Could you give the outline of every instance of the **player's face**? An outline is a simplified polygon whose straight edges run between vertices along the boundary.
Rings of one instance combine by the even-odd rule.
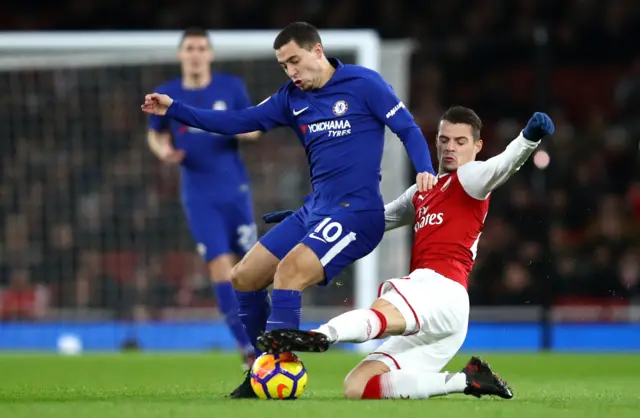
[[[295,41],[291,41],[275,51],[276,58],[287,75],[294,83],[298,87],[304,90],[308,90],[314,88],[321,73],[321,60],[323,56],[322,46],[319,43],[310,49],[300,47]]]
[[[200,75],[210,70],[210,65],[213,59],[213,52],[210,44],[207,38],[202,36],[191,36],[184,39],[179,50],[179,59],[181,63],[183,73],[189,75]]]
[[[437,152],[439,164],[439,171],[442,173],[454,172],[460,166],[468,162],[475,160],[477,154],[482,147],[482,140],[474,140],[472,128],[469,124],[454,124],[447,121],[441,121],[439,127],[437,142]]]

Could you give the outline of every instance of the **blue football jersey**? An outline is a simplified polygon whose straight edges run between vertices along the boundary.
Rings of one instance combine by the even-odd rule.
[[[322,88],[304,91],[288,81],[279,91],[256,106],[237,112],[218,112],[214,110],[203,110],[184,104],[177,96],[167,112],[168,116],[185,124],[214,132],[234,134],[251,130],[267,131],[279,126],[289,126],[297,135],[306,152],[313,190],[310,205],[312,211],[320,213],[336,207],[351,208],[355,210],[383,210],[384,202],[380,192],[381,166],[384,144],[385,125],[401,138],[417,171],[434,173],[426,140],[410,113],[396,95],[391,87],[377,72],[358,65],[345,65],[335,59],[329,59],[336,71],[332,77]]]
[[[196,127],[189,126],[169,117],[152,115],[149,120],[149,128],[155,131],[171,133],[175,149],[185,150],[185,158],[181,164],[182,196],[184,201],[228,201],[237,198],[239,194],[249,191],[248,175],[239,152],[239,142],[235,136],[208,132]],[[181,78],[177,78],[158,87],[156,91],[166,94],[179,100],[184,103],[199,109],[211,109],[222,112],[242,110],[251,106],[247,91],[241,79],[232,75],[221,73],[214,73],[210,84],[202,88],[188,89],[183,86]]]

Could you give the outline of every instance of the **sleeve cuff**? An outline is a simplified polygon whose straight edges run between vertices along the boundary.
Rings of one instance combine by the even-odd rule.
[[[540,144],[541,140],[537,141],[531,141],[524,137],[523,131],[522,130],[517,138],[517,139],[527,147],[530,148],[534,148],[538,146]]]
[[[176,116],[176,112],[179,112],[179,108],[181,107],[181,103],[177,100],[174,99],[172,103],[168,108],[165,116],[172,117]]]

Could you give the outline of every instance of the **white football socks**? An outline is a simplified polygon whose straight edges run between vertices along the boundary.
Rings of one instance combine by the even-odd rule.
[[[467,386],[465,373],[422,373],[411,370],[393,370],[380,376],[381,393],[381,398],[392,399],[423,399],[455,393],[462,393]]]
[[[379,336],[386,326],[376,312],[370,309],[359,309],[344,313],[330,320],[328,323],[324,324],[314,331],[327,335],[331,343],[346,342],[362,343],[374,339]]]

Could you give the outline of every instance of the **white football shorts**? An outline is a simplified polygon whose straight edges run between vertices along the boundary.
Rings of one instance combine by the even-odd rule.
[[[363,360],[377,360],[386,364],[391,370],[408,368],[421,369],[427,372],[440,372],[460,349],[466,337],[468,326],[470,305],[467,290],[460,284],[428,269],[419,269],[414,271],[407,277],[387,280],[380,286],[379,297],[393,304],[401,313],[406,320],[407,326],[404,335],[390,337]]]

